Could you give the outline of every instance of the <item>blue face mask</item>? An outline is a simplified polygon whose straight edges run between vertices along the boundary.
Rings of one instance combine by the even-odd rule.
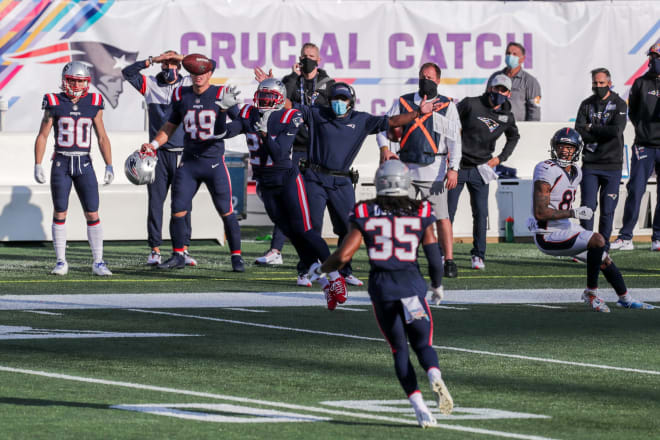
[[[492,102],[494,107],[496,107],[503,104],[507,101],[507,97],[497,92],[493,91],[488,93],[491,101]]]
[[[341,116],[345,114],[348,110],[348,105],[345,101],[339,100],[332,100],[331,103],[332,108],[334,112],[337,116]]]
[[[168,83],[170,83],[174,82],[177,78],[177,69],[163,69],[161,72],[163,80]]]
[[[508,68],[513,69],[514,69],[519,66],[519,57],[514,55],[508,54],[510,55],[506,55],[505,60],[505,62]]]

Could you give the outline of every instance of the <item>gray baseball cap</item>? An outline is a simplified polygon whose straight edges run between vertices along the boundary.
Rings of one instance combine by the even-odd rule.
[[[501,86],[506,87],[506,89],[510,91],[512,86],[512,83],[511,78],[504,74],[500,73],[491,79],[490,84],[489,82],[489,87]]]

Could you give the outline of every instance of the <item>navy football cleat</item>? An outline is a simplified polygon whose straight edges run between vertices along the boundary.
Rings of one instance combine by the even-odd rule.
[[[242,255],[236,254],[231,256],[232,271],[237,272],[244,272],[245,270],[244,261],[241,256]]]
[[[174,269],[179,269],[184,268],[186,264],[185,262],[185,258],[181,253],[174,252],[170,258],[163,263],[157,265],[158,269],[167,269],[165,270]]]

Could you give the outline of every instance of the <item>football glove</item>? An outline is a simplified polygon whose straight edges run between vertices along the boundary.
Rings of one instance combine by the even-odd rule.
[[[582,206],[580,207],[575,209],[571,209],[571,216],[580,220],[590,220],[593,216],[593,210],[590,208],[586,206]]]
[[[432,294],[431,297],[431,301],[436,305],[440,305],[443,299],[444,295],[444,290],[442,286],[438,286],[440,287],[430,287],[429,289]]]
[[[266,110],[262,115],[260,119],[260,120],[255,123],[255,127],[257,131],[266,133],[267,131],[267,125],[270,114],[274,111],[272,110]]]
[[[114,175],[113,166],[111,165],[106,165],[104,176],[104,184],[108,185],[111,184],[114,179]]]
[[[223,90],[222,96],[220,100],[215,102],[222,110],[226,110],[232,107],[240,102],[237,97],[241,92],[237,88],[237,86],[227,84]]]
[[[45,183],[46,182],[46,178],[44,170],[41,164],[35,164],[34,171],[34,177],[37,182],[41,184]]]
[[[321,263],[317,262],[313,264],[312,265],[309,270],[307,275],[311,282],[317,281],[317,280],[325,275],[326,274],[321,271]]]

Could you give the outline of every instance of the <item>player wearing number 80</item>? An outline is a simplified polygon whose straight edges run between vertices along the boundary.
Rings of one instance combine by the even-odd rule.
[[[555,256],[572,256],[587,262],[587,286],[581,298],[593,310],[599,312],[609,312],[609,308],[603,300],[598,297],[598,279],[600,270],[619,296],[617,305],[624,308],[649,309],[653,306],[634,300],[628,292],[621,273],[605,251],[606,241],[601,234],[586,230],[579,225],[573,223],[568,219],[590,220],[594,214],[590,207],[582,206],[572,210],[572,204],[582,178],[582,171],[577,165],[583,145],[582,138],[578,132],[570,128],[562,128],[555,133],[551,140],[551,159],[539,163],[534,169],[533,180],[534,184],[532,214],[528,222],[529,230],[535,233],[534,239],[537,246],[544,253]]]
[[[363,236],[371,267],[369,277],[368,291],[379,326],[391,347],[397,377],[415,411],[419,425],[424,428],[435,425],[436,421],[425,404],[418,387],[415,371],[409,359],[408,340],[426,372],[440,411],[444,414],[452,413],[453,401],[442,379],[436,353],[432,346],[433,325],[431,312],[425,298],[428,286],[420,272],[417,260],[418,245],[421,241],[429,263],[433,298],[438,303],[441,299],[442,260],[433,228],[435,220],[429,201],[409,199],[408,193],[410,178],[407,167],[398,160],[388,160],[379,167],[375,177],[377,198],[356,204],[350,218],[351,228],[340,248],[327,259],[317,271],[322,273],[336,270],[348,262],[360,246]]]
[[[91,128],[94,127],[101,153],[106,164],[104,183],[109,185],[114,178],[110,143],[105,130],[102,118],[104,105],[102,95],[94,93],[87,93],[91,79],[87,65],[74,60],[63,67],[61,93],[48,93],[44,97],[42,106],[44,113],[39,132],[35,142],[35,180],[39,183],[46,183],[46,177],[41,163],[45,153],[47,137],[54,126],[55,148],[51,171],[51,191],[54,208],[52,228],[52,236],[57,262],[52,274],[67,275],[68,265],[65,258],[66,240],[65,223],[70,192],[73,184],[80,199],[87,222],[87,233],[94,260],[92,270],[94,274],[102,276],[112,275],[103,260],[103,242],[102,231],[98,213],[99,201],[98,184],[89,154],[92,140]]]
[[[184,151],[172,187],[171,220],[170,227],[173,249],[172,257],[157,267],[161,269],[183,268],[185,264],[184,249],[186,234],[185,216],[201,183],[205,183],[210,193],[216,209],[223,221],[231,253],[232,269],[237,272],[244,272],[244,264],[241,255],[240,228],[232,206],[232,195],[230,177],[224,161],[224,143],[220,136],[216,136],[216,123],[222,122],[222,132],[225,126],[226,110],[238,103],[236,96],[239,92],[229,86],[223,87],[210,85],[210,79],[216,64],[202,55],[192,54],[183,59],[183,65],[187,70],[191,67],[187,60],[193,59],[197,68],[194,72],[190,72],[193,85],[188,87],[180,86],[173,91],[173,105],[170,117],[151,142],[143,144],[142,149],[144,153],[155,154],[155,149],[166,142],[180,124],[183,124],[184,136]]]

